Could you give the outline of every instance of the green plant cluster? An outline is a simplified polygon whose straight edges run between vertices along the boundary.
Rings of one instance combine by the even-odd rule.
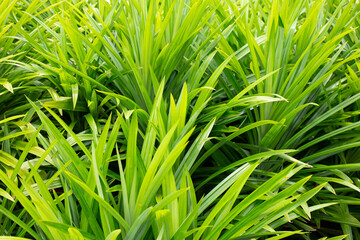
[[[287,239],[360,239],[360,29],[359,0],[60,0],[1,0],[0,5],[0,239],[69,239],[144,240]]]

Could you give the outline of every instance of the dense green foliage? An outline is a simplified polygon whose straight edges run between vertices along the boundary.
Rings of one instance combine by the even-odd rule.
[[[360,239],[360,160],[360,31],[359,2],[354,0],[212,0],[204,1],[180,0],[1,0],[0,5],[0,235],[0,239],[175,239],[205,239]]]

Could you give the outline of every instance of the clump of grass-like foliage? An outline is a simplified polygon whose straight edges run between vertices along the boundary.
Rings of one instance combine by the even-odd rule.
[[[360,199],[360,60],[360,4],[354,0],[210,0],[206,1],[182,0],[2,0],[0,4],[0,239],[175,239],[213,240],[218,239],[360,239]]]

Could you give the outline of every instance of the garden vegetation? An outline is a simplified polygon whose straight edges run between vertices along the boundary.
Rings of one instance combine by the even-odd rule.
[[[1,0],[0,5],[0,239],[68,239],[77,240],[90,239],[163,240],[290,239],[360,240],[360,33],[359,0],[76,0]]]

